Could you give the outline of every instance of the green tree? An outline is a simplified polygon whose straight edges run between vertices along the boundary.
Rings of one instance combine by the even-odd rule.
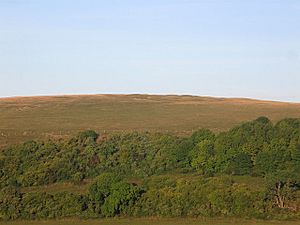
[[[237,155],[233,157],[229,164],[227,171],[227,172],[232,174],[235,175],[244,175],[251,174],[252,169],[253,167],[253,163],[251,159],[251,156],[245,153],[238,153]]]
[[[127,183],[123,182],[120,182],[116,183],[111,186],[110,195],[106,198],[104,203],[101,208],[102,215],[109,217],[114,216],[120,214],[126,214],[138,199],[140,197],[141,193],[141,189],[138,187],[134,185]]]
[[[22,206],[21,199],[22,201],[22,196],[18,188],[8,186],[8,187],[3,188],[0,192],[0,219],[10,220],[20,218],[22,211]]]
[[[204,140],[200,142],[199,142],[192,151],[191,154],[192,154],[191,159],[192,157],[191,166],[194,168],[204,174],[212,174],[215,172],[214,169],[214,164],[213,162],[214,158],[213,158],[215,153],[214,148],[214,142],[213,142],[210,140]]]
[[[90,145],[94,143],[95,143],[95,142],[99,136],[99,134],[92,130],[88,130],[86,131],[80,132],[78,135],[78,141],[83,144],[86,145]]]
[[[206,140],[214,141],[215,137],[215,134],[211,131],[207,129],[201,129],[199,130],[194,132],[191,137],[192,143],[195,145],[200,142]]]
[[[269,197],[273,202],[273,204],[279,208],[284,209],[284,208],[289,209],[296,210],[296,207],[290,204],[295,198],[295,194],[298,189],[299,189],[300,177],[298,171],[286,170],[281,170],[283,171],[279,171],[271,173],[266,176],[267,184],[267,188]]]
[[[111,187],[116,183],[120,181],[120,178],[114,174],[112,173],[104,173],[97,177],[94,182],[90,185],[89,190],[89,196],[91,201],[93,201],[97,209],[100,209],[101,205],[104,203],[105,199],[106,198],[110,195],[111,191]]]

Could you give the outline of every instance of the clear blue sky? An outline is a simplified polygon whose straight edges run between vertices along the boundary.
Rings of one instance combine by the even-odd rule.
[[[168,93],[221,96],[230,96],[280,100],[300,102],[300,0],[93,0],[0,0],[0,96],[31,95],[44,95],[78,93]]]

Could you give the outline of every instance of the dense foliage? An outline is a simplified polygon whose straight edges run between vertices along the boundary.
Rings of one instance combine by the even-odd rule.
[[[0,153],[0,218],[5,219],[27,218],[25,219],[71,217],[108,217],[120,215],[129,216],[234,216],[264,218],[298,217],[300,205],[297,196],[300,183],[300,119],[285,119],[273,125],[267,118],[261,117],[254,121],[248,122],[220,134],[216,134],[204,129],[195,132],[189,137],[179,137],[168,134],[139,133],[119,134],[108,137],[99,135],[93,131],[85,131],[68,140],[31,141],[4,149]],[[70,191],[50,193],[44,192],[25,192],[25,188],[64,182],[71,182],[79,186],[84,180],[92,180],[87,193],[77,193]],[[263,182],[247,185],[235,181],[235,177],[241,176],[263,180]]]

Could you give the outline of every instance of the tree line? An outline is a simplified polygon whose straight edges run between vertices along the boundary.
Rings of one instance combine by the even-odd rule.
[[[93,131],[85,131],[67,140],[29,141],[23,144],[7,147],[0,152],[0,219],[16,219],[20,218],[31,219],[71,217],[77,216],[85,218],[121,216],[232,216],[262,218],[297,218],[300,214],[300,203],[297,196],[300,185],[300,119],[285,119],[273,124],[267,117],[261,117],[256,120],[244,123],[225,132],[216,134],[206,129],[198,130],[188,137],[181,137],[170,134],[152,133],[138,133],[116,134],[108,137],[102,136]],[[87,179],[93,180],[87,192],[83,194],[67,191],[54,193],[40,192],[23,192],[24,188],[51,184],[61,182],[72,182],[77,186]],[[254,183],[249,186],[236,182],[234,178],[238,176],[251,177],[264,180],[261,184]]]

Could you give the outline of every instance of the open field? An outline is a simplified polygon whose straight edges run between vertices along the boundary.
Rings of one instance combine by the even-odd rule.
[[[0,98],[0,145],[8,144],[35,138],[55,138],[64,137],[85,129],[93,129],[102,133],[135,131],[170,132],[180,134],[187,134],[198,128],[208,128],[218,132],[225,130],[244,121],[251,120],[261,116],[267,116],[274,121],[287,117],[300,117],[300,104],[285,103],[253,100],[245,99],[232,99],[186,96],[131,95],[84,95],[80,96],[33,97],[11,98]]]
[[[289,225],[299,225],[300,221],[262,221],[258,220],[226,219],[183,219],[185,218],[179,219],[159,219],[153,218],[151,219],[112,219],[90,220],[79,220],[75,219],[42,221],[22,221],[4,222],[0,222],[0,225],[230,225]]]

